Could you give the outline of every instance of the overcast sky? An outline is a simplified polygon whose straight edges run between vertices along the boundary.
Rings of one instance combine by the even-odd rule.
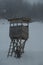
[[[27,1],[31,3],[31,4],[40,2],[41,4],[43,1],[43,0],[25,0],[23,1]]]

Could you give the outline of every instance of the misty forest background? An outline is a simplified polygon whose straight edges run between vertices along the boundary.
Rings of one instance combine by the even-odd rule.
[[[36,3],[32,4],[28,2],[24,2],[23,0],[0,0],[0,18],[8,18],[21,17],[31,17],[32,19],[39,20],[43,21],[43,3],[37,2],[39,3],[34,4]]]

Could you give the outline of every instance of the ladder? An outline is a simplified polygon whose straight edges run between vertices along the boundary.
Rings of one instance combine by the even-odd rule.
[[[17,38],[17,41],[15,38],[14,40],[10,42],[10,45],[7,57],[12,56],[14,52],[15,55],[15,53],[17,48],[19,47],[21,52],[20,51],[21,54],[24,53],[25,42],[27,41],[22,42],[24,43],[22,45],[21,43],[22,41],[20,39],[20,42]],[[18,45],[18,43],[19,43],[19,44]]]
[[[14,40],[10,42],[10,45],[7,57],[10,56],[14,55],[13,54],[14,51],[15,53],[15,46],[16,48],[15,44],[15,40]]]

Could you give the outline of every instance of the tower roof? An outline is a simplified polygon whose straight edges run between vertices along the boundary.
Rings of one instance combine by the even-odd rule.
[[[16,23],[29,23],[31,20],[31,18],[23,17],[21,18],[16,18],[8,19],[8,22],[9,20],[12,24],[13,22]]]

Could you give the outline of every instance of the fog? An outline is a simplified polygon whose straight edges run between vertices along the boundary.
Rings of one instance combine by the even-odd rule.
[[[24,0],[0,0],[0,18],[6,18],[6,19],[10,18],[19,17],[29,17],[36,20],[42,20],[43,22],[43,2],[39,0],[26,0],[28,1]],[[33,4],[32,5],[32,3],[33,3]]]
[[[43,65],[43,23],[41,22],[42,20],[43,22],[43,0],[0,0],[0,65],[27,65],[25,64],[30,65]],[[15,18],[16,17],[29,17],[33,19],[34,20],[38,20],[33,22],[34,23],[29,23],[29,37],[27,41],[26,42],[25,49],[24,53],[20,59],[18,59],[12,56],[12,57],[7,58],[8,50],[9,50],[10,40],[11,42],[9,35],[9,24],[7,20],[4,20],[10,18]],[[41,20],[40,22],[37,21]]]

